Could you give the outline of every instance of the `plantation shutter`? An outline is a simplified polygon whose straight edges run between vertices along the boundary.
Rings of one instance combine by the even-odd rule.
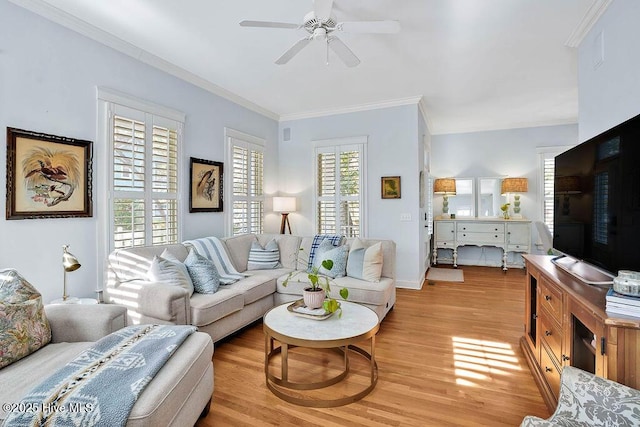
[[[548,157],[543,159],[543,220],[549,229],[553,236],[554,220],[554,181],[555,157]]]
[[[317,233],[322,234],[340,234],[349,237],[357,237],[362,235],[362,224],[361,220],[362,208],[362,183],[363,149],[361,145],[344,146],[337,145],[326,147],[317,147],[316,152],[316,201]]]
[[[181,123],[138,110],[118,105],[112,105],[111,139],[113,144],[112,171],[112,189],[110,201],[112,217],[112,236],[111,249],[139,246],[175,243],[179,242],[178,217],[178,160]]]
[[[264,149],[261,145],[233,137],[229,137],[232,169],[232,193],[231,197],[232,217],[232,235],[251,233],[263,233],[264,223]]]

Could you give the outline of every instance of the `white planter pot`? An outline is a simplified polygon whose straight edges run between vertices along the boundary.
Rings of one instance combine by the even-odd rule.
[[[312,309],[321,308],[325,299],[326,295],[325,290],[321,289],[313,290],[310,288],[306,288],[303,292],[303,298],[304,302],[307,307]]]

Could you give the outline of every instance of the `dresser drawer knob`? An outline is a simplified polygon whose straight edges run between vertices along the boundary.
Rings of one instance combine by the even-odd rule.
[[[553,372],[553,370],[551,368],[547,367],[545,367],[545,372]]]
[[[562,356],[562,360],[565,361],[571,360],[570,359],[570,357],[566,355],[563,354]]]
[[[545,332],[545,336],[550,336],[552,335],[551,331],[547,330]]]
[[[545,299],[546,301],[550,301],[551,300],[551,296],[549,295],[545,295]]]

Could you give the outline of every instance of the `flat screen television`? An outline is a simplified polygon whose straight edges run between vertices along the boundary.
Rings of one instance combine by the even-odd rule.
[[[640,119],[639,115],[555,157],[554,192],[554,215],[553,248],[575,260],[579,260],[597,268],[615,278],[619,270],[640,271]]]

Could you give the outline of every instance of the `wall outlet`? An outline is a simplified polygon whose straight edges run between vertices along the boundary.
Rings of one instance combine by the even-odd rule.
[[[400,221],[411,221],[411,214],[409,213],[404,213],[400,214]]]

